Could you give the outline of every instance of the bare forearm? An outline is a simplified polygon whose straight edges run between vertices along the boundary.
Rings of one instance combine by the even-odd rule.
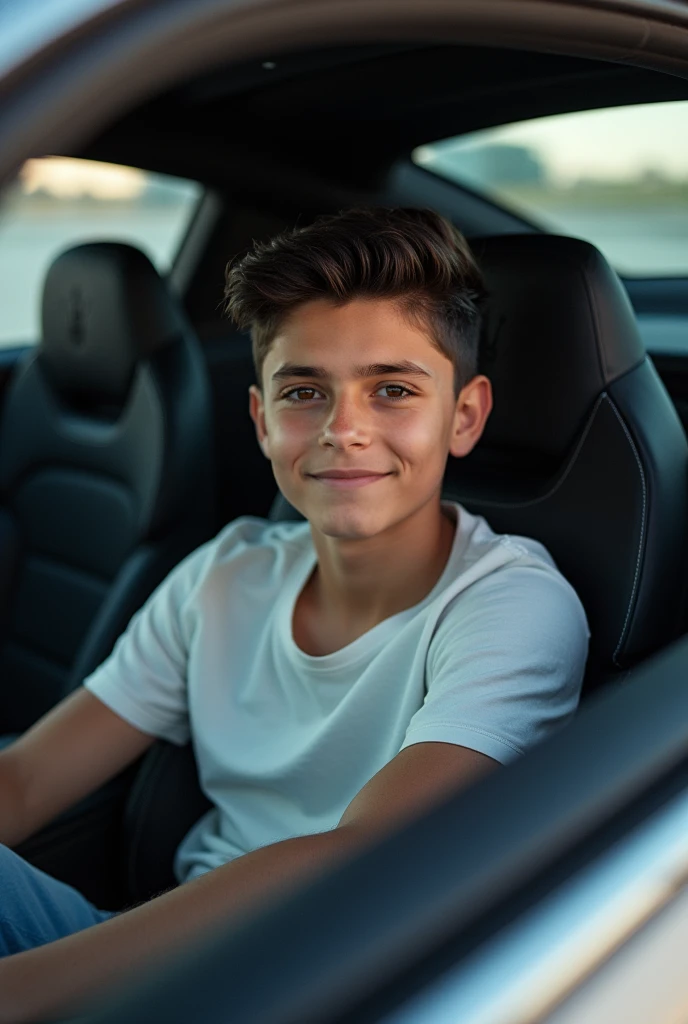
[[[31,829],[26,820],[26,815],[21,790],[15,775],[11,761],[7,758],[6,753],[0,753],[0,843],[10,847],[16,845],[30,834]]]
[[[13,847],[111,778],[142,754],[154,741],[154,737],[133,727],[87,690],[81,688],[62,701],[9,746],[0,751],[0,842]]]
[[[90,999],[109,986],[164,957],[213,929],[233,920],[316,875],[362,844],[355,832],[339,828],[331,832],[288,840],[260,849],[115,918],[57,942],[0,961],[1,1021],[21,1022],[77,1011]]]

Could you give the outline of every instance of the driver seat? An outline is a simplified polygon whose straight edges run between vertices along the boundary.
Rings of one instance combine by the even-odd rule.
[[[448,458],[442,495],[485,517],[496,531],[534,537],[546,546],[583,601],[592,633],[584,693],[621,674],[681,634],[688,555],[685,536],[688,519],[688,443],[674,407],[641,342],[631,304],[621,281],[598,250],[586,242],[564,237],[531,234],[493,237],[471,242],[490,292],[479,366],[493,381],[495,408],[480,443],[467,459]],[[171,865],[175,849],[188,829],[210,805],[198,786],[192,750],[159,742],[147,755],[126,807],[125,824],[128,887],[137,901],[174,884]],[[273,520],[302,518],[279,493],[268,516]]]

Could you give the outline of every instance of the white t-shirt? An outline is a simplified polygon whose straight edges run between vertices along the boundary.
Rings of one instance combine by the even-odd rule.
[[[273,522],[253,516],[240,517],[180,563],[154,592],[118,640],[110,657],[85,682],[86,687],[134,727],[180,745],[192,740],[202,788],[215,807],[189,831],[176,853],[175,873],[182,882],[257,848],[288,838],[330,830],[365,783],[404,747],[429,740],[463,745],[506,763],[568,720],[577,706],[590,636],[581,602],[541,544],[532,540],[493,533],[486,522],[452,501],[442,506],[459,518],[452,549],[442,576],[423,601],[384,620],[345,647],[324,656],[307,655],[294,642],[291,625],[294,605],[317,560],[308,522]]]

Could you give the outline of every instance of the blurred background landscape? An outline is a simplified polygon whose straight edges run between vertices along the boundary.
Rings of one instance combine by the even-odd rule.
[[[470,150],[452,151],[451,147],[438,154],[420,154],[418,162],[445,177],[472,188],[534,224],[552,232],[576,236],[594,242],[620,273],[632,276],[673,276],[688,273],[688,173],[683,181],[667,176],[661,169],[643,168],[635,177],[616,180],[583,176],[572,182],[562,182],[551,176],[535,151],[527,147],[505,144],[487,144]]]
[[[584,238],[597,245],[622,275],[641,277],[688,276],[688,102],[679,101],[578,112],[502,126],[419,147],[412,155],[416,163],[441,176],[468,187],[548,231]]]

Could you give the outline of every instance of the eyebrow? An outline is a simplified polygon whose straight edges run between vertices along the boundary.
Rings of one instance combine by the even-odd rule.
[[[394,364],[378,363],[354,366],[354,374],[355,378],[367,379],[378,376],[400,374],[428,378],[432,378],[432,374],[411,361],[404,361]],[[271,380],[275,382],[296,377],[319,379],[328,379],[329,375],[326,369],[320,366],[312,366],[290,363],[285,363],[272,375]]]

